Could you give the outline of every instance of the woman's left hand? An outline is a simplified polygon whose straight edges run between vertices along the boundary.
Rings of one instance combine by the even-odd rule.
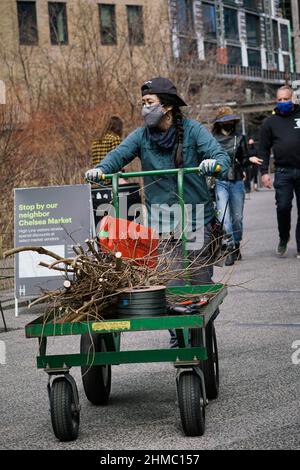
[[[254,156],[255,157],[250,157],[249,159],[251,163],[258,165],[262,165],[263,161],[263,160],[259,158]]]

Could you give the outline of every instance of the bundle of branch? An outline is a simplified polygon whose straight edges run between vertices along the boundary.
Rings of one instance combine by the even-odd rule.
[[[7,251],[5,257],[23,251],[33,251],[52,257],[54,262],[48,263],[43,262],[39,264],[51,270],[59,270],[65,278],[62,289],[46,292],[31,303],[30,307],[38,303],[47,302],[48,308],[46,314],[50,311],[54,312],[56,321],[72,322],[84,320],[87,316],[99,319],[103,318],[108,307],[113,304],[120,289],[139,286],[147,285],[149,268],[145,265],[137,266],[135,260],[123,259],[120,252],[114,253],[98,251],[94,240],[86,240],[87,250],[79,245],[72,247],[76,256],[72,258],[64,258],[42,247],[26,246]]]
[[[3,253],[5,257],[24,251],[34,251],[52,258],[54,262],[48,263],[41,261],[40,265],[51,270],[59,270],[64,278],[63,288],[57,290],[45,292],[28,306],[30,307],[39,303],[46,303],[45,320],[50,317],[57,322],[75,322],[94,319],[99,320],[109,317],[116,310],[110,306],[116,304],[118,295],[123,288],[137,288],[156,285],[166,285],[171,281],[184,280],[188,270],[189,276],[203,267],[213,264],[209,257],[201,267],[195,257],[187,266],[183,267],[183,260],[179,258],[177,253],[180,248],[180,240],[177,245],[168,240],[160,244],[159,254],[156,260],[156,268],[150,267],[148,262],[141,263],[141,260],[123,258],[120,252],[99,251],[97,239],[85,240],[87,248],[85,249],[80,245],[73,245],[74,258],[64,258],[57,254],[42,247],[30,246],[19,247]],[[176,301],[185,300],[184,296],[177,296]],[[189,298],[198,297],[189,294]]]

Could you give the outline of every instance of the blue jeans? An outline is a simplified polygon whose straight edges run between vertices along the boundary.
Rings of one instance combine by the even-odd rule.
[[[225,242],[228,245],[232,246],[241,242],[243,233],[243,214],[245,195],[244,183],[242,180],[232,181],[221,181],[217,180],[215,189],[216,191],[216,202],[218,214],[218,219],[222,222],[227,202],[228,202],[224,220],[224,228],[228,238]]]
[[[203,246],[200,250],[190,250],[188,247],[188,263],[194,263],[191,271],[184,269],[183,252],[182,241],[174,239],[173,241],[161,241],[159,245],[159,254],[166,254],[170,252],[168,256],[172,256],[170,260],[168,260],[168,265],[167,269],[175,271],[173,272],[181,275],[186,270],[187,275],[186,279],[178,277],[169,282],[167,286],[184,286],[188,282],[192,285],[196,285],[209,284],[213,283],[212,279],[213,273],[213,266],[211,246],[212,238],[212,227],[210,222],[204,228],[203,226],[204,234]],[[160,269],[166,269],[166,267],[162,264]]]
[[[297,251],[300,252],[300,169],[279,168],[277,167],[275,171],[275,175],[274,184],[276,201],[278,226],[280,239],[284,242],[288,242],[290,234],[292,202],[295,192],[298,213],[298,217],[296,229],[296,233]]]

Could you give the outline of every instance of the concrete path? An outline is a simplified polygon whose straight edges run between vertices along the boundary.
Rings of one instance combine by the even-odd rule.
[[[7,323],[11,330],[0,334],[0,340],[5,341],[7,353],[6,365],[0,365],[0,449],[126,449],[189,450],[212,449],[299,449],[300,403],[300,364],[293,364],[292,354],[296,352],[292,347],[293,343],[300,340],[300,262],[294,256],[296,250],[294,238],[296,211],[293,211],[293,234],[287,259],[278,259],[273,253],[278,242],[273,191],[260,191],[245,202],[245,245],[243,249],[243,260],[235,265],[233,270],[229,268],[216,268],[215,280],[224,280],[231,286],[216,323],[219,347],[221,381],[219,398],[209,404],[206,414],[206,431],[204,437],[188,438],[182,434],[175,390],[175,373],[171,364],[147,364],[114,366],[111,399],[110,405],[103,408],[91,407],[84,395],[79,369],[71,370],[78,384],[82,409],[80,433],[78,441],[63,444],[57,441],[52,432],[46,387],[47,376],[36,368],[37,341],[24,339],[24,325],[37,317],[38,308],[31,314],[25,309],[21,310],[19,319],[15,319],[13,310],[6,312]],[[155,333],[124,334],[124,348],[166,347],[169,340],[167,332]],[[66,353],[79,352],[79,337],[51,339],[49,352]]]

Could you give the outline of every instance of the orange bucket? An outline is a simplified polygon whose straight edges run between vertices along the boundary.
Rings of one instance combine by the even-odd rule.
[[[123,258],[134,259],[138,265],[142,265],[154,268],[157,266],[158,247],[158,238],[155,231],[145,226],[133,222],[126,219],[114,218],[110,216],[106,216],[101,220],[99,232],[96,234],[102,250],[112,252],[114,253],[121,252]]]

